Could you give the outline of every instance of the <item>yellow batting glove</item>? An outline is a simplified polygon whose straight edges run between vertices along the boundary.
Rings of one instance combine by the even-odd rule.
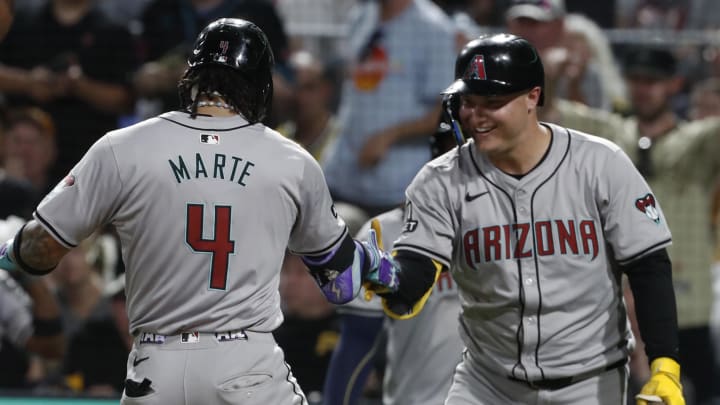
[[[682,386],[680,382],[680,365],[673,359],[666,357],[658,357],[650,364],[651,376],[647,383],[641,389],[640,394],[636,395],[637,405],[648,405],[654,402],[648,402],[659,398],[664,405],[685,405],[685,401],[682,393]]]

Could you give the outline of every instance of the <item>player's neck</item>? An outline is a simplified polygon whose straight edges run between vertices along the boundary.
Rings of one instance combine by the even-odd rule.
[[[513,175],[524,175],[530,171],[538,165],[545,155],[550,145],[552,137],[551,131],[547,127],[538,124],[537,126],[532,126],[529,132],[521,136],[516,146],[504,153],[488,156],[489,160],[499,169],[506,173]]]
[[[197,113],[200,115],[207,115],[215,117],[230,117],[238,115],[237,110],[231,105],[221,98],[217,97],[208,98],[210,97],[201,97],[198,101]]]

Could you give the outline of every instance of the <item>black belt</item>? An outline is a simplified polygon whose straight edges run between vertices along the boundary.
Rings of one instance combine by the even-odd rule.
[[[623,366],[627,363],[627,359],[622,359],[605,367],[578,374],[574,376],[530,381],[520,379],[510,376],[508,378],[514,381],[525,383],[533,389],[554,390],[561,389],[586,379],[599,375],[603,373]]]

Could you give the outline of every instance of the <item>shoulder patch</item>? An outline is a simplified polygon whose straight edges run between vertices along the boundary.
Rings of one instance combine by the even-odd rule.
[[[635,200],[635,206],[638,210],[642,212],[652,220],[656,223],[659,223],[660,221],[659,211],[657,210],[655,197],[650,193],[649,193],[644,196]]]

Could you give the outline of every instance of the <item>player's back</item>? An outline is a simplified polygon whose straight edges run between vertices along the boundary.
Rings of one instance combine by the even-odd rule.
[[[260,124],[249,126],[242,117],[220,118],[200,116],[192,120],[187,113],[171,112],[124,130],[110,133],[108,137],[117,162],[121,190],[117,210],[111,219],[121,239],[127,270],[128,311],[133,332],[153,332],[169,334],[185,331],[217,331],[243,329],[271,331],[283,320],[279,307],[278,278],[284,251],[302,206],[300,192],[306,166],[314,160],[296,144]]]

